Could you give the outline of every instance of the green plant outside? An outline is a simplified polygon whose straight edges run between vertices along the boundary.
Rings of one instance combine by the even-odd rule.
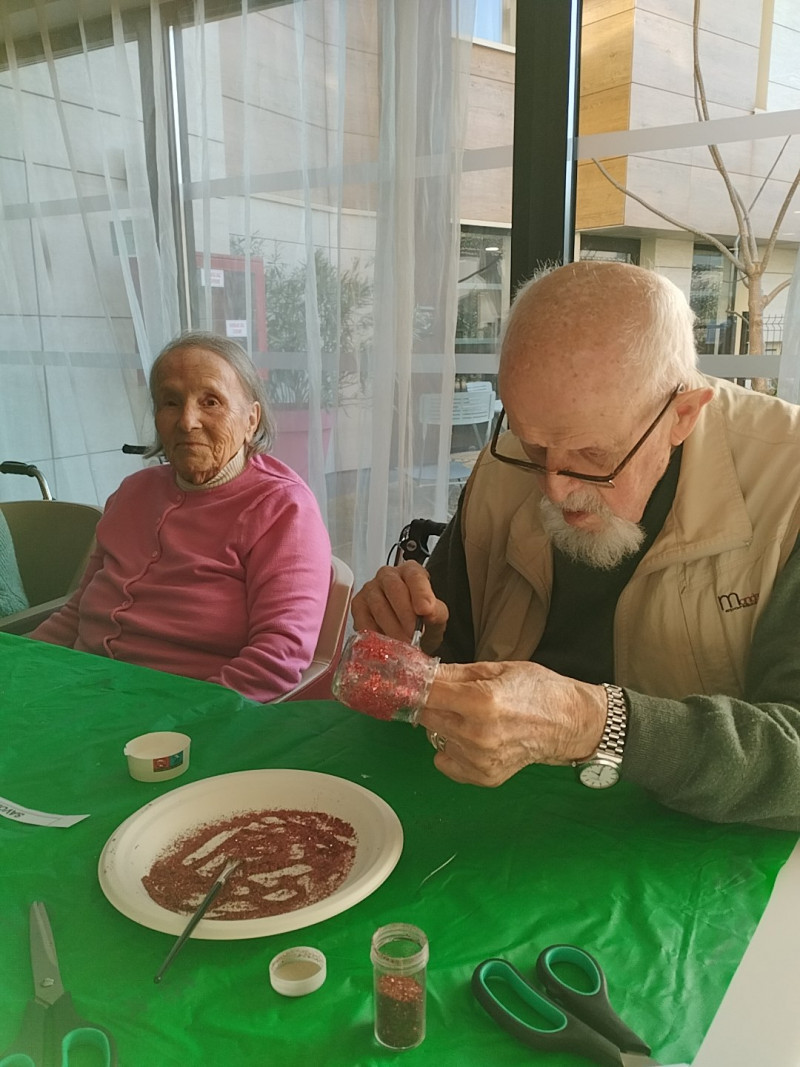
[[[358,258],[348,268],[341,269],[331,262],[324,250],[317,248],[314,253],[316,296],[323,367],[320,383],[320,404],[325,409],[331,409],[337,401],[341,387],[363,379],[362,368],[372,335],[372,282]],[[268,350],[278,353],[305,353],[308,347],[308,326],[306,308],[307,265],[304,261],[290,265],[283,256],[278,242],[274,242],[271,253],[264,256],[268,239],[253,235],[249,242],[250,255],[261,256],[264,266]],[[308,408],[312,396],[311,381],[307,368],[272,369],[265,384],[269,401],[276,408]],[[234,254],[244,253],[244,238],[231,241]]]

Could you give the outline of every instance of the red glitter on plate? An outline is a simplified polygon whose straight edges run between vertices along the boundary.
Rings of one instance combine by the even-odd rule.
[[[324,812],[289,809],[248,810],[195,827],[176,838],[157,857],[142,882],[149,896],[163,908],[181,914],[192,914],[229,859],[240,861],[205,917],[224,920],[252,919],[280,915],[315,903],[331,895],[344,882],[353,865],[356,852],[356,834],[351,823]]]
[[[414,723],[425,701],[438,661],[410,644],[370,631],[359,631],[348,640],[334,678],[332,690],[336,699],[353,709],[383,720],[399,720]]]

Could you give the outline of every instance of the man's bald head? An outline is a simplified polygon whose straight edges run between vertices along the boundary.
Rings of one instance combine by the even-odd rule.
[[[669,392],[678,381],[688,381],[697,364],[693,332],[694,316],[684,295],[672,282],[650,270],[620,263],[590,260],[568,264],[529,282],[519,290],[507,318],[502,336],[499,382],[500,396],[546,381],[552,386],[592,388],[599,386],[649,392],[656,398]]]

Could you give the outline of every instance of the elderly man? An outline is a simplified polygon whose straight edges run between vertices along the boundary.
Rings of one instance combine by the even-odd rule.
[[[418,614],[426,623],[424,647],[444,660],[421,718],[438,750],[436,767],[457,781],[496,787],[529,763],[573,765],[582,784],[603,788],[622,778],[649,790],[664,804],[702,818],[800,830],[800,553],[795,551],[800,525],[800,408],[701,375],[696,368],[692,314],[681,292],[665,278],[638,267],[581,261],[558,269],[524,286],[511,309],[502,339],[499,386],[508,426],[481,455],[454,515],[425,569],[414,563],[381,569],[353,600],[355,626],[408,638]]]

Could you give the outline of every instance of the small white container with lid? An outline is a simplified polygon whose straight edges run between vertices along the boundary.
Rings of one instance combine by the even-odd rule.
[[[149,733],[135,738],[127,743],[123,751],[127,758],[129,773],[136,780],[147,782],[168,780],[183,774],[189,766],[190,738],[183,733],[163,731]]]

